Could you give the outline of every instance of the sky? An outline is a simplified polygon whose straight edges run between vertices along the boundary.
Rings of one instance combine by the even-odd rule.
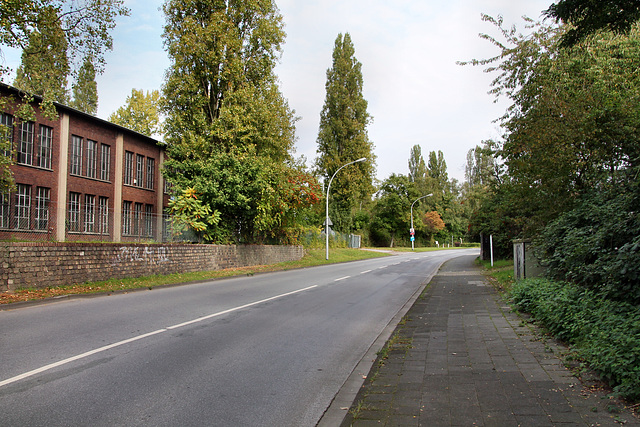
[[[442,150],[450,177],[463,182],[467,151],[486,139],[500,139],[500,130],[494,121],[509,107],[506,100],[494,103],[494,96],[488,94],[492,76],[483,72],[482,67],[460,66],[455,62],[492,57],[498,53],[497,48],[479,37],[479,33],[499,34],[492,25],[481,20],[482,12],[495,17],[502,15],[507,25],[516,24],[521,31],[525,31],[522,15],[538,20],[553,0],[275,0],[285,21],[286,40],[276,73],[279,77],[282,91],[299,118],[297,125],[296,157],[305,156],[310,167],[316,156],[318,125],[325,96],[326,70],[331,67],[333,47],[338,34],[350,33],[355,49],[355,57],[361,63],[364,83],[363,96],[368,102],[368,112],[374,118],[368,129],[369,139],[373,142],[376,159],[377,179],[381,181],[393,174],[408,174],[408,160],[412,146],[420,144],[425,160],[430,151]],[[129,17],[120,17],[112,34],[114,41],[113,50],[106,53],[106,71],[97,77],[99,97],[98,116],[105,119],[125,102],[132,89],[152,90],[161,88],[169,62],[162,41],[164,18],[159,0],[124,0],[131,13]],[[6,65],[15,69],[19,64],[19,53],[4,50]]]

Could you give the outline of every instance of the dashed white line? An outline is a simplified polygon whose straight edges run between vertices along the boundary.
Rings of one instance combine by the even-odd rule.
[[[367,270],[360,273],[361,274],[365,274],[370,272],[373,270]]]
[[[352,276],[344,276],[346,277],[339,278],[334,280],[334,282],[336,282],[344,280],[349,278]]]
[[[317,284],[309,287],[271,297],[209,315],[144,334],[98,348],[36,369],[2,381],[0,381],[0,387],[16,382],[29,377],[46,371],[108,350],[136,341],[152,336],[192,324],[236,311],[266,302],[278,299],[287,296],[303,292],[317,287]]]

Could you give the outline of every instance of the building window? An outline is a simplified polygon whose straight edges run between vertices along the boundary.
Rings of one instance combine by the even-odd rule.
[[[82,175],[82,138],[74,135],[72,138],[71,144],[70,167],[70,174],[75,175]]]
[[[30,229],[30,217],[31,195],[31,186],[27,185],[19,184],[17,185],[16,202],[16,213],[17,229]]]
[[[141,203],[135,203],[133,215],[133,227],[132,234],[136,236],[140,236],[141,226],[140,228],[142,215],[143,208],[143,204]]]
[[[152,158],[147,158],[147,169],[146,180],[146,184],[145,188],[153,190],[154,189],[155,169],[155,160]]]
[[[10,202],[9,204],[10,196],[8,193],[0,193],[0,228],[4,228],[6,229],[11,228],[10,223]]]
[[[136,179],[134,183],[136,186],[143,187],[144,185],[144,156],[138,154],[137,156],[136,154]]]
[[[36,197],[36,209],[35,226],[37,230],[47,230],[49,221],[50,188],[38,187]]]
[[[97,141],[87,140],[87,157],[86,176],[90,178],[97,178],[97,158],[98,152],[97,153],[98,146]]]
[[[11,157],[11,149],[13,145],[13,116],[5,113],[0,113],[0,137],[3,142],[7,140],[8,145],[4,151],[4,155],[7,157]]]
[[[29,165],[33,165],[33,156],[34,134],[34,122],[24,122],[24,121],[20,123],[20,137],[17,155],[17,163]]]
[[[52,148],[53,130],[51,127],[40,125],[39,128],[39,137],[38,158],[37,165],[42,168],[51,169]]]
[[[99,233],[104,234],[109,234],[109,219],[108,198],[106,197],[99,197],[99,204],[98,219],[100,223],[99,226]]]
[[[80,216],[81,196],[79,193],[71,192],[70,191],[69,198],[68,223],[68,230],[71,232],[80,232]]]
[[[125,153],[124,172],[124,184],[127,185],[132,185],[133,183],[133,160],[134,154],[131,152],[126,151]]]
[[[95,195],[85,195],[84,216],[84,233],[95,233]]]
[[[122,235],[131,235],[131,216],[132,202],[128,201],[124,201],[122,211]]]
[[[146,206],[145,204],[144,225],[144,235],[148,237],[152,237],[154,233],[153,232],[153,205],[151,205],[147,204]]]
[[[104,181],[110,181],[110,146],[105,144],[101,144],[101,152],[100,175],[100,179]]]

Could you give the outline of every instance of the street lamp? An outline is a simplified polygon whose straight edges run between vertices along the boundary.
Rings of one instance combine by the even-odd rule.
[[[430,194],[422,196],[415,200],[411,205],[411,232],[414,232],[413,213],[412,214],[413,206],[417,201],[418,201],[422,199],[433,195],[431,192]],[[411,237],[414,237],[411,242],[412,244],[412,252],[414,249],[414,242],[415,237],[413,236]]]
[[[338,169],[333,175],[330,180],[327,188],[326,197],[326,216],[325,223],[326,245],[326,260],[330,259],[329,258],[329,234],[328,230],[329,224],[329,195],[331,183],[333,179],[340,170],[349,165],[359,162],[365,161],[367,159],[363,157],[357,160],[345,164]]]

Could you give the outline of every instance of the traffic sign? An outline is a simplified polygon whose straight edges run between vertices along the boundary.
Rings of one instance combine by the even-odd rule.
[[[411,241],[412,243],[415,239],[415,237],[413,236],[411,236]]]

